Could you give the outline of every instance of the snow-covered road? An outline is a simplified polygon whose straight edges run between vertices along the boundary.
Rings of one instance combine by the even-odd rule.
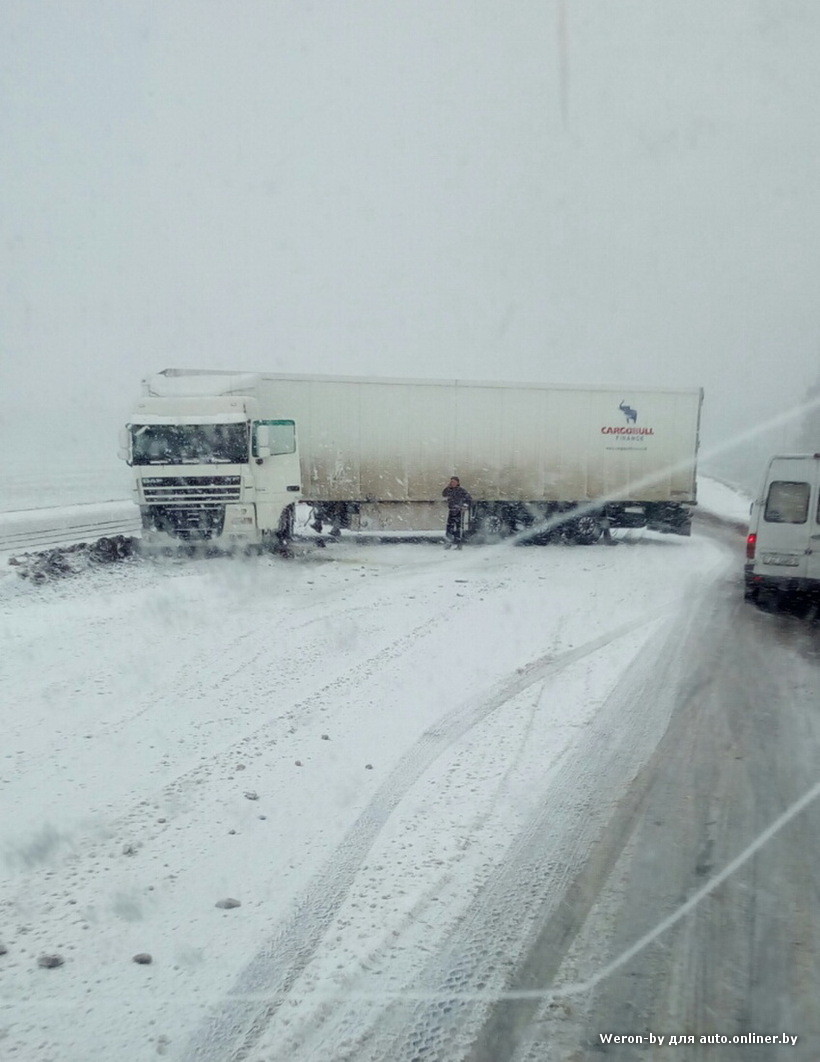
[[[448,553],[428,544],[358,545],[342,542],[290,562],[274,558],[124,563],[40,587],[5,578],[0,585],[3,753],[1,846],[3,881],[2,1025],[6,1058],[86,1062],[89,1058],[332,1058],[363,1049],[399,995],[457,990],[492,997],[543,911],[545,897],[558,904],[586,847],[666,727],[676,675],[665,645],[678,637],[728,558],[713,541],[632,533],[611,549],[478,547]],[[493,889],[492,917],[502,932],[489,965],[474,961],[489,931],[468,918],[474,897]],[[653,714],[630,710],[629,686],[650,684],[657,692]],[[551,847],[528,866],[529,840],[547,824]],[[57,952],[66,960],[58,969],[39,968],[37,957]],[[241,901],[233,910],[214,906],[227,897]],[[131,957],[148,952],[154,962],[140,966]],[[458,1021],[467,1043],[473,1021]]]

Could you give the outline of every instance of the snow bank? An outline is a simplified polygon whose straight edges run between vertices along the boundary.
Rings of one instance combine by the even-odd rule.
[[[750,496],[722,482],[712,478],[699,475],[698,480],[698,508],[712,514],[734,522],[748,523],[752,500]]]
[[[93,542],[102,537],[120,535],[131,536],[139,534],[141,524],[138,508],[131,501],[123,501],[25,510],[0,514],[0,570],[5,567],[9,558],[22,552],[70,546],[83,542]]]

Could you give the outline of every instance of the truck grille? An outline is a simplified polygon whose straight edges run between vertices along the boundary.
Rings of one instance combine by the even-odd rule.
[[[240,501],[241,476],[192,476],[190,477],[147,477],[142,479],[142,485],[145,503],[151,505],[202,507]]]

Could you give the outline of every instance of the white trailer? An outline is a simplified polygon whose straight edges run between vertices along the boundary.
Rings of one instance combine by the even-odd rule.
[[[122,441],[122,454],[134,468],[134,497],[142,512],[144,533],[232,544],[282,541],[292,533],[294,501],[311,502],[319,525],[420,530],[444,527],[442,488],[456,474],[473,498],[467,532],[531,532],[545,538],[557,533],[582,543],[596,542],[605,527],[642,526],[680,534],[690,534],[691,508],[696,502],[696,461],[702,391],[553,387],[539,384],[228,373],[168,369],[147,379]]]

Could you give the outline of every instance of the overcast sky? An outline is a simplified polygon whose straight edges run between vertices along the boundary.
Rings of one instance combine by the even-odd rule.
[[[106,426],[121,418],[143,375],[167,366],[492,379],[645,387],[705,387],[705,447],[798,401],[820,373],[820,8],[816,0],[285,0],[3,0],[0,4],[0,235],[4,264],[0,301],[0,386],[4,403],[28,416],[42,406]]]

